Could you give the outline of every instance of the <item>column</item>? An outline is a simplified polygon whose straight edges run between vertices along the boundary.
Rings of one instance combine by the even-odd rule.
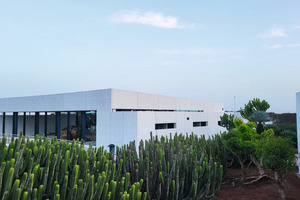
[[[70,138],[70,112],[67,112],[67,140],[70,140],[71,136]]]
[[[18,128],[18,112],[13,112],[13,123],[12,127],[13,125],[12,130],[12,134],[15,138],[17,136]]]
[[[3,123],[2,132],[4,136],[5,134],[5,122],[6,114],[7,113],[3,112]]]
[[[38,134],[39,134],[39,112],[35,112],[35,133],[34,131],[35,135]]]
[[[26,129],[26,112],[24,112],[23,115],[23,134],[25,137]]]
[[[45,112],[45,116],[44,121],[45,119],[44,124],[44,136],[47,137],[47,112]]]
[[[85,140],[86,138],[85,139],[86,131],[86,112],[85,111],[81,111],[81,139]]]
[[[56,112],[56,133],[57,139],[60,139],[61,123],[61,112]]]

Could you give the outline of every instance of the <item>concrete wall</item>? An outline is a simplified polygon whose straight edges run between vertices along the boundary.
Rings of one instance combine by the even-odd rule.
[[[96,145],[99,146],[103,146],[107,147],[109,144],[113,144],[118,146],[122,146],[125,144],[129,144],[130,141],[136,140],[137,136],[137,116],[136,112],[107,112],[103,111],[101,112],[97,112],[97,136]]]
[[[136,92],[127,91],[112,89],[111,92],[111,109],[137,109],[160,110],[204,110],[204,112],[224,112],[224,104],[207,102],[180,98],[149,94]]]
[[[111,106],[111,99],[110,95],[111,89],[101,90],[82,92],[68,93],[62,94],[46,95],[26,97],[4,98],[0,99],[0,112],[33,112],[38,111],[40,112],[49,111],[53,112],[58,111],[67,111],[102,110],[110,110]]]
[[[26,97],[8,98],[0,99],[0,112],[53,112],[58,111],[62,112],[67,111],[96,111],[97,124],[96,129],[97,133],[96,138],[96,146],[103,146],[107,147],[110,143],[120,146],[134,140],[138,143],[141,139],[149,139],[151,130],[154,134],[161,135],[169,135],[170,132],[187,133],[203,134],[210,136],[218,133],[224,129],[218,126],[219,117],[224,114],[224,105],[220,103],[214,103],[157,95],[135,92],[111,89],[71,93]],[[176,129],[155,130],[155,123],[169,123],[176,123]],[[27,126],[26,135],[33,134],[34,130],[34,116],[27,116]],[[48,131],[55,132],[55,115],[48,115]],[[6,123],[6,132],[11,133],[12,125],[12,116],[7,116]],[[193,127],[194,121],[208,121],[208,127]],[[40,133],[44,134],[44,121],[43,115],[40,115]],[[22,122],[22,116],[19,116],[18,133],[23,129]],[[61,129],[66,123],[66,118],[62,115]],[[121,111],[115,112],[118,109],[126,109],[135,111]],[[2,133],[2,121],[0,117],[0,125]],[[200,112],[186,112],[187,110],[192,111],[202,111]],[[172,110],[172,112],[166,112],[161,110]],[[146,111],[136,111],[138,110],[148,110]]]
[[[225,131],[225,128],[218,126],[218,122],[220,118],[224,113],[222,112],[213,113],[203,112],[138,112],[137,132],[137,141],[144,140],[149,140],[151,131],[155,135],[161,136],[166,135],[178,133],[192,133],[199,135],[205,135],[206,138],[213,135],[218,134],[221,132]],[[176,128],[172,129],[163,129],[155,130],[155,124],[159,123],[176,123]],[[208,126],[200,127],[193,127],[193,122],[204,122],[208,122]]]

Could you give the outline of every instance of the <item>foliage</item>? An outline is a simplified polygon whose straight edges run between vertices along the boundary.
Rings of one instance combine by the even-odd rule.
[[[262,148],[262,154],[263,162],[264,166],[273,170],[278,170],[283,174],[292,170],[295,169],[296,165],[295,160],[295,150],[293,147],[292,141],[290,139],[286,138],[272,137],[266,142],[265,143]]]
[[[256,122],[260,122],[258,123],[264,122],[271,121],[271,119],[267,113],[263,111],[254,111],[252,115],[251,115],[249,119],[251,120],[249,121]]]
[[[284,125],[268,124],[263,127],[267,130],[269,129],[273,129],[274,131],[275,136],[277,136],[285,138],[290,138],[293,142],[295,148],[297,148],[297,128],[296,124]]]
[[[225,113],[224,114],[224,115],[220,117],[221,123],[220,125],[224,127],[228,130],[230,130],[234,128],[235,128],[234,121],[234,115],[230,114],[229,115]]]
[[[244,124],[242,120],[237,118],[234,123],[236,128],[222,134],[222,140],[226,149],[232,153],[234,155],[235,155],[239,162],[242,170],[243,171],[242,180],[245,181],[246,172],[247,168],[246,163],[250,158],[250,156],[255,154],[256,149],[256,145],[253,141],[253,137],[254,138],[256,133],[254,129],[255,125],[254,123],[250,122],[246,124]]]
[[[264,130],[262,123],[263,122],[271,121],[271,119],[266,112],[262,111],[254,111],[252,115],[250,116],[249,120],[256,123],[257,121],[258,123],[256,130],[258,134],[261,134]]]
[[[240,108],[240,112],[243,118],[247,119],[247,120],[251,121],[250,118],[255,111],[261,111],[266,112],[266,110],[271,106],[264,100],[260,101],[260,99],[256,98],[252,99],[254,100],[249,100],[248,104],[245,104],[244,109]]]
[[[5,136],[0,141],[0,198],[5,199],[85,199],[91,200],[100,199],[132,199],[136,200],[157,199],[200,199],[211,198],[219,190],[224,172],[222,163],[226,163],[226,153],[219,136],[207,140],[203,137],[177,135],[173,137],[152,138],[148,141],[141,141],[138,154],[134,142],[117,149],[117,154],[108,153],[103,147],[95,148],[91,145],[86,151],[83,141],[74,141],[70,144],[65,141],[59,141],[55,138],[49,139],[36,136],[34,140],[30,141],[21,136],[17,139],[13,138],[11,143],[7,146]]]

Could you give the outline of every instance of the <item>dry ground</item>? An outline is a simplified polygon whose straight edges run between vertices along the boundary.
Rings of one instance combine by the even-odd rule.
[[[278,193],[278,186],[275,182],[271,180],[266,178],[259,181],[253,184],[249,185],[239,185],[237,179],[241,176],[241,172],[239,168],[230,168],[227,172],[224,181],[226,181],[222,184],[221,189],[218,193],[212,200],[277,200],[279,196]],[[296,177],[294,173],[292,172],[286,176],[285,190],[286,200],[300,200],[300,179]],[[258,175],[255,167],[250,167],[248,176]]]

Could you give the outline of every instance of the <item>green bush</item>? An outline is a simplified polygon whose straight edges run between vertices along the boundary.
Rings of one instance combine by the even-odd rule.
[[[297,147],[297,128],[296,124],[287,125],[281,126],[273,124],[269,124],[264,126],[264,127],[267,131],[269,129],[273,129],[275,134],[275,136],[277,136],[285,138],[289,138],[293,141],[293,145],[296,149]]]

